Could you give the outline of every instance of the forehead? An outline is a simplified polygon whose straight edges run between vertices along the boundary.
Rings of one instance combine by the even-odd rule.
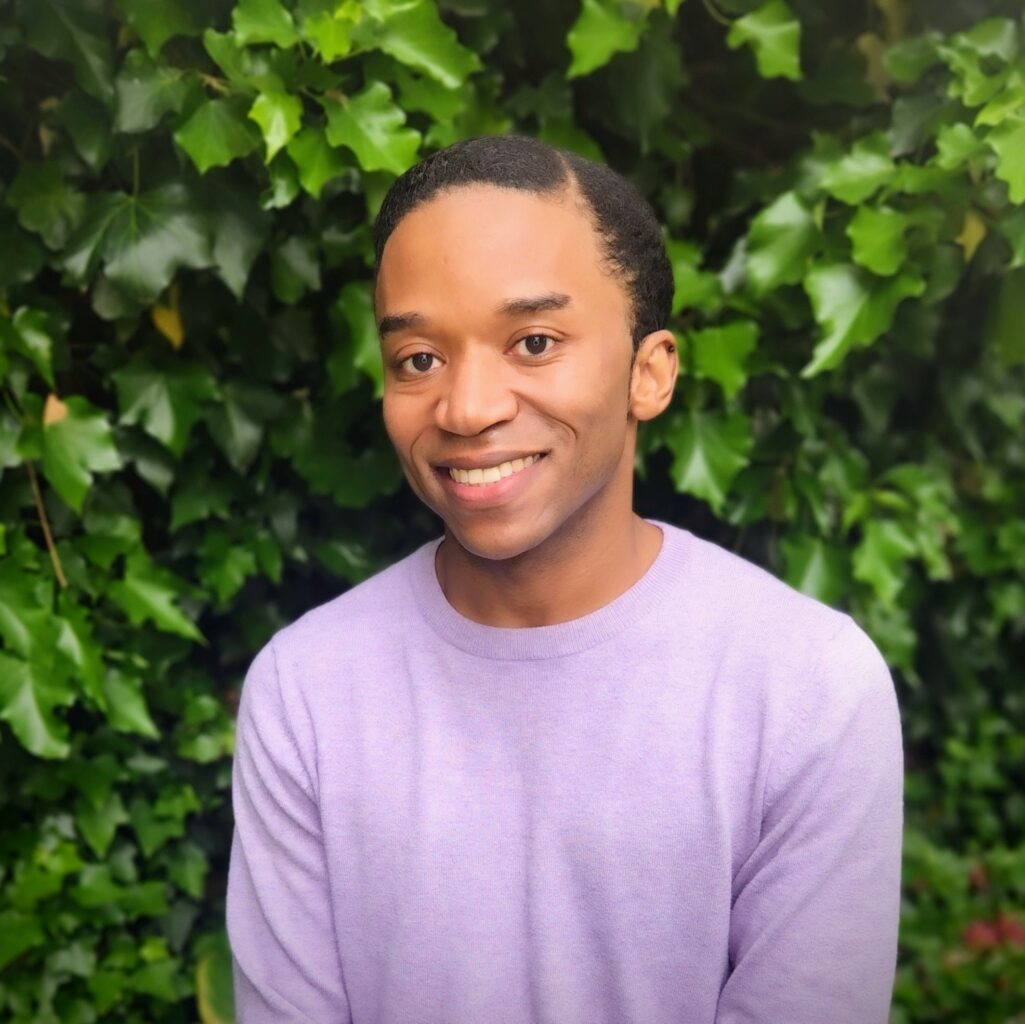
[[[548,196],[485,185],[471,185],[442,192],[407,214],[399,223],[384,246],[378,273],[376,297],[379,313],[412,309],[430,311],[487,303],[491,308],[513,296],[561,291],[580,303],[600,306],[605,314],[626,308],[625,286],[608,271],[591,214],[578,194],[569,190]]]

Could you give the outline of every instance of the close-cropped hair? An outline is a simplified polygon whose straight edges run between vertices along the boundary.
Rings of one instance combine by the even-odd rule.
[[[502,135],[478,137],[460,141],[432,154],[400,176],[388,190],[374,223],[375,256],[378,267],[388,238],[406,215],[441,192],[481,183],[546,196],[576,191],[587,207],[601,242],[603,255],[610,271],[624,283],[630,300],[632,340],[635,350],[644,336],[667,326],[673,294],[673,277],[660,225],[650,205],[630,182],[610,168],[528,136]]]

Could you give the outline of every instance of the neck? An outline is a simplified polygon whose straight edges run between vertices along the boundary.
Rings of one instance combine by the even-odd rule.
[[[447,600],[462,615],[481,624],[502,627],[544,626],[572,620],[593,612],[614,600],[637,582],[654,562],[662,543],[661,531],[635,514],[627,502],[619,515],[602,515],[599,510],[583,510],[540,545],[511,559],[489,560],[466,551],[448,530],[436,556],[436,573]]]

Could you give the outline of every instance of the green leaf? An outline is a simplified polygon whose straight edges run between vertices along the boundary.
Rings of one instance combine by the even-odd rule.
[[[190,14],[175,0],[117,0],[118,5],[124,13],[126,22],[131,26],[142,40],[151,57],[156,58],[167,40],[179,35],[196,35],[199,31]]]
[[[234,1024],[236,1019],[233,984],[232,959],[225,937],[219,944],[199,957],[196,963],[196,999],[202,1024]]]
[[[905,563],[918,552],[913,537],[903,525],[892,519],[871,519],[865,525],[862,538],[853,554],[853,573],[855,578],[870,585],[883,605],[893,606],[903,587]]]
[[[77,89],[66,94],[57,109],[57,114],[61,124],[71,139],[77,152],[94,172],[100,171],[109,159],[111,147],[111,120],[109,111],[98,101]]]
[[[40,235],[44,243],[52,250],[59,250],[65,245],[68,237],[81,221],[86,202],[81,193],[67,185],[59,165],[54,161],[43,163],[23,162],[8,189],[5,198],[6,204],[17,211],[19,223],[26,229]]]
[[[783,77],[793,80],[801,80],[800,53],[801,25],[789,5],[783,0],[769,0],[760,7],[735,21],[727,36],[727,44],[732,50],[746,44],[754,50],[759,73],[764,78]]]
[[[119,193],[101,193],[93,196],[83,224],[70,241],[64,256],[64,266],[79,280],[84,280],[101,263],[108,279],[134,299],[144,303],[153,303],[170,283],[178,267],[207,268],[211,262],[210,244],[205,225],[190,194],[180,184],[170,184],[136,196]]]
[[[38,310],[20,307],[11,319],[0,314],[0,344],[9,352],[15,352],[25,357],[35,366],[41,376],[52,388],[54,384],[52,360],[53,352],[52,326],[46,314]]]
[[[906,215],[888,207],[875,208],[864,206],[859,208],[845,231],[852,243],[852,254],[854,262],[881,276],[892,276],[902,267],[907,258],[907,249],[904,234],[909,222]]]
[[[747,379],[745,365],[747,358],[756,347],[759,335],[758,324],[749,320],[738,320],[731,323],[690,332],[685,339],[693,361],[693,370],[697,377],[713,380],[721,386],[727,398],[732,398],[744,385]]]
[[[997,156],[996,176],[1008,184],[1011,202],[1017,204],[1025,203],[1025,117],[1015,117],[993,128],[986,136],[986,140]]]
[[[80,513],[85,496],[91,487],[93,474],[110,472],[121,468],[122,463],[114,443],[110,425],[104,413],[93,406],[84,398],[73,396],[62,402],[53,398],[45,417],[42,432],[42,468],[46,477],[64,501]]]
[[[128,816],[121,798],[116,792],[109,792],[101,803],[95,805],[80,798],[75,813],[76,824],[83,838],[96,855],[101,858],[105,857],[118,827],[128,822]]]
[[[326,183],[343,172],[349,165],[341,152],[333,148],[328,142],[323,130],[316,126],[304,128],[288,143],[287,150],[288,156],[295,162],[301,186],[316,199]]]
[[[374,398],[380,399],[383,394],[383,366],[379,339],[373,309],[372,289],[368,282],[348,282],[341,290],[332,310],[333,319],[344,324],[347,329],[348,344],[345,348],[342,357],[362,372],[374,383]]]
[[[70,751],[67,725],[53,714],[56,707],[73,703],[74,691],[68,682],[37,666],[37,662],[28,662],[0,653],[0,720],[6,721],[23,746],[31,753],[42,758],[66,758]]]
[[[733,479],[748,462],[752,439],[747,418],[738,411],[727,414],[721,412],[689,409],[679,412],[671,418],[667,442],[674,456],[671,476],[678,491],[689,493],[706,500],[717,514],[721,511]]]
[[[117,388],[121,422],[140,425],[152,436],[165,445],[178,457],[182,454],[193,426],[201,416],[203,403],[215,397],[217,392],[216,383],[208,371],[202,366],[177,359],[166,359],[157,365],[143,355],[137,355],[129,364],[112,375]]]
[[[272,160],[279,150],[283,148],[301,127],[302,103],[297,97],[283,93],[262,93],[256,98],[247,116],[259,125],[266,145],[266,161]]]
[[[109,105],[113,98],[112,69],[113,60],[111,48],[106,37],[108,26],[105,16],[94,9],[60,0],[32,0],[20,6],[23,13],[28,44],[46,57],[58,60],[67,60],[74,66],[78,82],[87,92]]]
[[[108,595],[122,610],[132,625],[137,626],[147,621],[152,622],[157,628],[205,644],[202,635],[193,623],[178,607],[176,602],[182,588],[175,575],[153,563],[143,549],[137,549],[126,558],[123,578],[108,584]]]
[[[226,166],[237,158],[247,155],[256,149],[259,143],[259,136],[253,126],[245,117],[243,108],[235,101],[227,99],[205,100],[174,133],[174,139],[187,153],[201,174],[213,167]]]
[[[567,35],[567,42],[572,58],[566,78],[581,77],[608,63],[614,53],[633,50],[639,43],[644,26],[643,18],[631,18],[624,13],[624,5],[616,0],[583,0],[580,13]]]
[[[52,611],[52,586],[42,577],[19,570],[9,563],[0,565],[0,636],[9,650],[30,660],[42,658],[53,649],[58,634]]]
[[[986,338],[987,347],[996,352],[1001,365],[1005,367],[1025,363],[1025,269],[1019,268],[1006,274],[1001,284],[999,298],[991,315]]]
[[[154,63],[141,49],[134,49],[127,54],[115,84],[117,101],[114,128],[116,132],[133,133],[146,132],[156,126],[166,113],[180,113],[190,92],[198,86],[185,72],[173,66]]]
[[[999,224],[999,230],[1011,247],[1012,255],[1010,269],[1025,266],[1025,208],[1017,208],[1009,211]]]
[[[47,940],[38,915],[26,914],[16,910],[7,909],[0,912],[0,970],[24,952],[42,944]],[[231,1018],[226,1018],[224,1024],[229,1024]]]
[[[301,24],[301,33],[304,39],[313,44],[324,62],[329,64],[348,54],[352,46],[352,25],[351,21],[330,10],[324,10],[304,19]]]
[[[212,528],[205,533],[200,549],[200,573],[203,583],[213,588],[222,607],[241,589],[247,579],[258,571],[254,550],[249,547],[236,543],[224,529]]]
[[[82,605],[74,604],[67,596],[65,589],[60,596],[61,617],[56,618],[58,634],[55,646],[75,668],[81,690],[89,696],[96,705],[102,709],[104,705],[102,686],[104,664],[101,645],[95,639],[89,609]]]
[[[782,546],[786,569],[784,579],[791,586],[829,605],[838,605],[847,588],[848,558],[844,550],[817,537],[805,535],[783,539]]]
[[[425,72],[451,90],[459,87],[470,74],[482,66],[476,54],[459,43],[454,31],[442,21],[433,0],[412,0],[397,5],[376,0],[367,0],[365,6],[372,17],[360,24],[356,37],[361,44],[381,50],[401,63]]]
[[[823,167],[820,186],[828,193],[850,205],[862,203],[881,187],[893,178],[896,168],[890,155],[886,138],[881,133],[858,140],[848,153]]]
[[[291,15],[278,0],[241,0],[232,12],[232,22],[238,41],[243,44],[270,43],[282,48],[291,47],[300,40]]]
[[[305,236],[296,236],[273,248],[271,255],[271,283],[274,294],[282,302],[290,305],[299,301],[307,290],[317,292],[320,288],[321,280],[317,249],[313,239]]]
[[[805,288],[811,300],[817,322],[825,333],[815,348],[812,359],[801,371],[801,377],[810,377],[837,366],[852,347],[868,345],[890,328],[897,305],[905,298],[922,294],[925,284],[922,278],[912,273],[906,273],[882,282],[872,280],[860,269],[848,264],[837,264],[814,268],[805,278]]]
[[[794,284],[803,278],[808,262],[818,243],[819,230],[811,210],[796,192],[785,192],[757,216],[752,223],[747,242],[747,278],[756,294],[763,294],[782,284]]]
[[[246,380],[233,380],[223,384],[220,403],[207,414],[207,424],[212,437],[229,462],[242,475],[247,471],[259,452],[266,425],[278,415],[283,402],[272,390]]]
[[[673,316],[688,308],[711,314],[717,312],[722,305],[723,291],[719,278],[715,273],[701,269],[703,254],[700,246],[693,242],[671,239],[667,243],[667,252],[673,273],[674,289],[671,311]]]
[[[412,129],[403,127],[406,115],[393,103],[389,87],[382,82],[375,81],[355,95],[341,102],[331,99],[323,100],[327,116],[326,137],[332,146],[346,146],[354,152],[362,168],[367,171],[387,170],[399,175],[414,163],[421,139],[420,134]]]
[[[265,247],[270,229],[270,219],[260,207],[257,196],[237,182],[212,175],[204,182],[205,220],[212,233],[212,258],[218,274],[237,300],[241,300],[253,265]]]
[[[117,670],[110,670],[104,680],[104,690],[107,708],[106,715],[111,727],[118,731],[140,735],[153,739],[159,738],[160,734],[150,715],[142,690],[142,680]],[[176,619],[175,624],[180,626],[180,621]],[[172,632],[180,632],[176,627]]]
[[[935,164],[945,170],[956,170],[980,154],[985,148],[984,142],[975,134],[970,126],[960,121],[950,125],[945,125],[938,130],[936,142],[938,153]]]

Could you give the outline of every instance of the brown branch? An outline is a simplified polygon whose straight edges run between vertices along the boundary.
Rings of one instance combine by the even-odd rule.
[[[27,459],[25,464],[28,472],[38,514],[56,577],[61,587],[65,589],[68,585],[50,528],[48,519],[32,461]]]

